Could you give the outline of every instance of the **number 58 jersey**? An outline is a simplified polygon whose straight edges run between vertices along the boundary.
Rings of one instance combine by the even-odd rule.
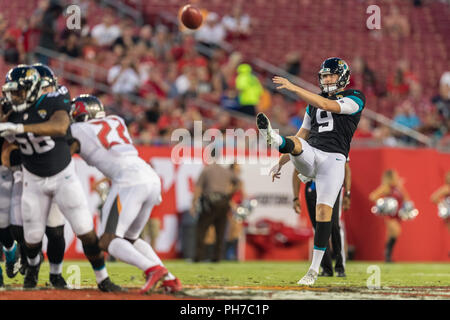
[[[15,136],[15,140],[19,146],[23,166],[30,172],[41,177],[50,177],[60,172],[68,166],[71,160],[70,149],[68,145],[68,141],[69,135],[54,137],[36,135],[31,132],[20,134]],[[39,96],[39,98],[32,106],[21,112],[12,112],[7,120],[14,123],[31,124],[36,124],[48,121],[55,112],[61,110],[66,111],[68,116],[70,111],[70,96],[66,87],[61,86],[57,91]]]
[[[84,160],[90,165],[95,167],[114,183],[129,186],[149,182],[153,179],[159,180],[159,178],[150,165],[140,158],[137,150],[132,143],[132,140],[129,134],[124,121],[121,117],[115,115],[111,115],[104,118],[98,119],[93,119],[86,122],[76,122],[71,125],[71,131],[72,137],[78,141],[80,145],[79,153]]]

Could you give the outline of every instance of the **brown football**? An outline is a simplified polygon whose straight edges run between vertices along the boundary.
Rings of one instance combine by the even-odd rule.
[[[181,15],[181,20],[184,26],[185,26],[190,29],[197,29],[202,23],[202,15],[199,9],[191,5],[186,5],[182,8]]]

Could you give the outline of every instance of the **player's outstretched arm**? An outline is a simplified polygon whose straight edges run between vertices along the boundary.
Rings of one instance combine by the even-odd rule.
[[[297,133],[296,136],[302,138],[303,140],[307,140],[309,136],[310,130],[306,129],[303,127],[301,127]]]
[[[295,169],[294,168],[292,180],[293,186],[293,192],[294,198],[293,203],[293,207],[296,213],[299,214],[301,213],[301,206],[299,192],[300,194],[300,189],[301,181],[298,177],[298,173],[300,173]]]
[[[290,161],[290,157],[287,153],[282,155],[279,159],[278,164],[273,167],[270,171],[270,175],[272,176],[272,181],[274,181],[276,177],[277,179],[280,178],[280,172],[283,165]],[[308,138],[310,130],[308,130],[302,127],[297,133],[296,136],[301,138],[305,140]],[[287,137],[290,138],[292,137]]]
[[[10,168],[12,164],[10,163],[14,162],[18,162],[13,159],[19,157],[21,156],[17,154],[13,156],[14,150],[17,150],[17,152],[19,148],[16,144],[10,143],[5,140],[4,141],[2,146],[1,159],[1,165]]]
[[[40,123],[34,124],[30,124],[24,125],[24,132],[31,132],[37,135],[48,136],[62,136],[66,135],[68,128],[70,124],[70,119],[67,111],[63,110],[57,110],[53,114],[48,121]]]
[[[279,84],[282,86],[277,87],[278,90],[285,89],[295,92],[300,98],[309,104],[323,110],[332,112],[337,113],[341,113],[341,108],[339,104],[335,100],[331,100],[297,86],[293,84],[287,79],[279,76],[276,76],[272,79],[275,84]]]
[[[351,201],[350,195],[351,183],[351,170],[350,166],[348,162],[346,162],[345,169],[344,183],[343,183],[345,191],[343,198],[343,207],[344,211],[345,211],[349,210]]]

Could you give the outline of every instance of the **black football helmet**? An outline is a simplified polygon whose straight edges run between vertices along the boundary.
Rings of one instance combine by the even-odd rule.
[[[44,88],[51,86],[56,90],[57,88],[57,78],[51,68],[41,63],[36,63],[31,66],[38,70],[39,73],[41,78],[41,87]]]
[[[95,96],[87,94],[83,94],[71,100],[72,107],[71,110],[71,115],[72,121],[77,122],[82,122],[87,121],[92,119],[96,119],[105,117],[104,107],[101,101]]]
[[[42,94],[40,78],[39,72],[33,67],[26,65],[18,65],[7,72],[5,84],[2,87],[3,94],[11,104],[13,110],[17,112],[23,111],[33,105]]]
[[[348,65],[345,61],[341,59],[336,57],[332,57],[325,60],[322,64],[320,69],[318,73],[319,83],[320,88],[323,93],[329,94],[334,92],[339,89],[344,88],[349,84],[350,78],[350,69]],[[340,75],[338,79],[335,83],[327,84],[322,83],[322,76],[328,74],[335,74]]]

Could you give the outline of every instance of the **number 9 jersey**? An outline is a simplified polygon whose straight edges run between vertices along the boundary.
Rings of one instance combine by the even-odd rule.
[[[341,113],[334,113],[327,111],[308,105],[302,127],[306,129],[310,130],[307,142],[313,147],[325,152],[334,153],[340,153],[347,157],[350,149],[351,140],[360,120],[362,111],[365,106],[365,96],[358,90],[351,89],[339,92],[331,96],[321,95],[326,98],[337,101],[341,107]]]
[[[15,136],[15,140],[19,145],[23,165],[27,170],[36,175],[42,177],[50,177],[60,172],[68,166],[71,160],[70,148],[68,144],[69,135],[55,137],[35,135],[29,132],[21,134]],[[37,101],[30,107],[21,112],[12,112],[7,120],[14,123],[31,124],[35,124],[48,121],[55,112],[59,110],[65,110],[69,116],[71,106],[70,101],[71,101],[69,93],[66,87],[62,86],[56,91],[51,93],[41,95]]]

